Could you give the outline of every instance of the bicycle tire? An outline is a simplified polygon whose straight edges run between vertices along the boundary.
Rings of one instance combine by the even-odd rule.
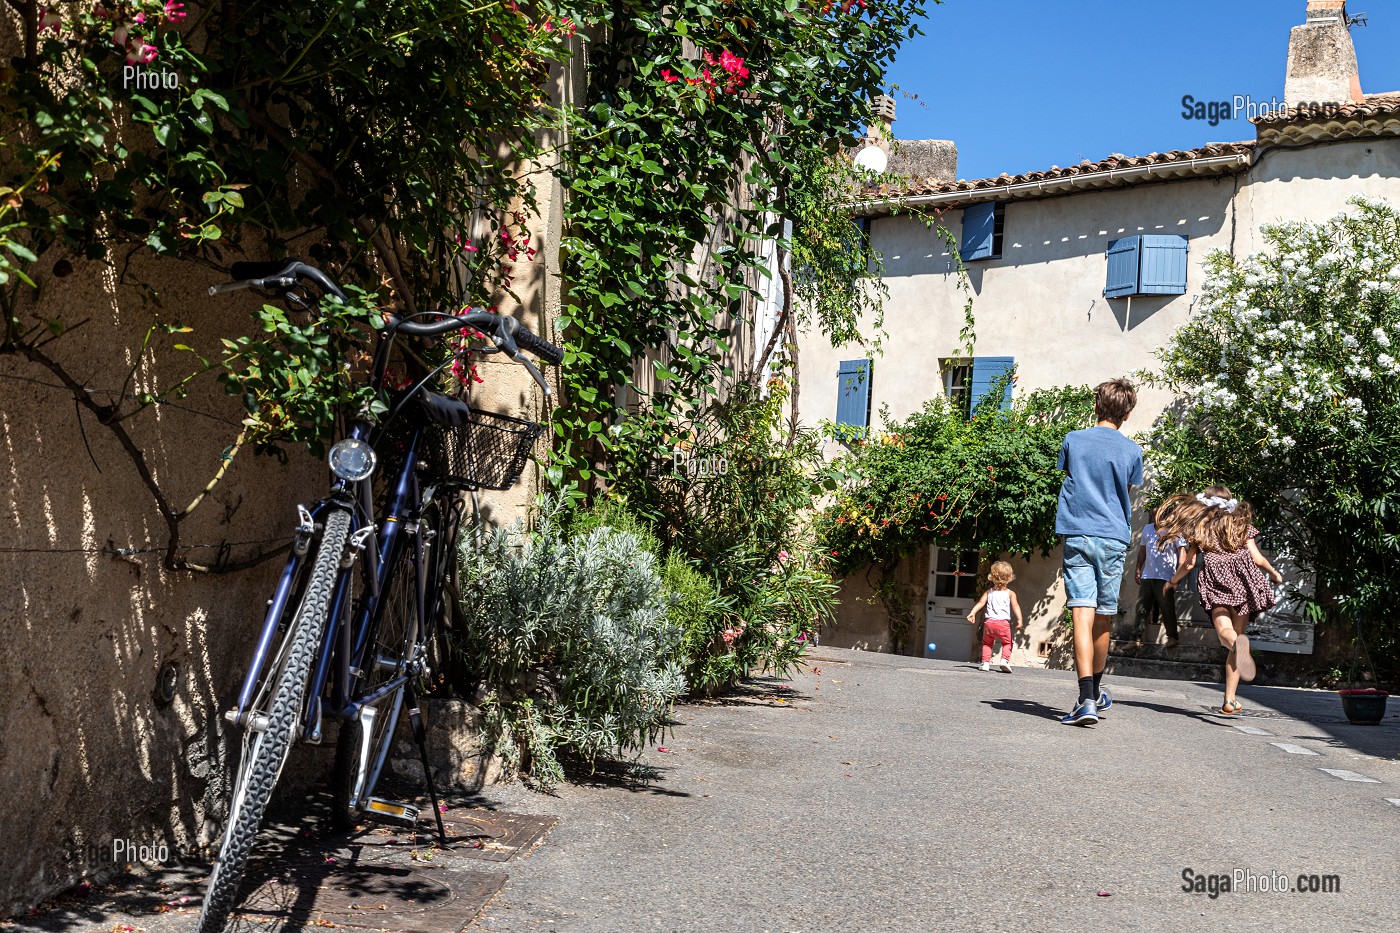
[[[299,720],[311,666],[326,620],[350,526],[350,514],[337,509],[328,514],[310,577],[295,616],[286,658],[277,680],[267,727],[253,740],[243,774],[236,786],[221,848],[209,881],[197,929],[198,933],[222,933],[236,902],[239,886],[268,802],[286,761]]]
[[[433,541],[437,518],[436,507],[431,503],[417,519],[418,531],[405,545],[386,587],[382,610],[361,668],[363,672],[353,683],[352,696],[365,696],[393,677],[399,675],[416,657],[418,650],[418,599],[414,550],[423,540]],[[372,733],[367,737],[359,718],[343,722],[339,733],[332,777],[332,823],[338,830],[349,831],[357,825],[367,799],[373,795],[388,757],[402,708],[403,691],[400,687],[381,702]],[[356,798],[354,793],[361,745],[369,742],[365,785]],[[429,557],[428,581],[429,593],[435,586],[431,578],[438,563],[432,559],[433,550]],[[386,670],[381,658],[396,662],[393,670]]]

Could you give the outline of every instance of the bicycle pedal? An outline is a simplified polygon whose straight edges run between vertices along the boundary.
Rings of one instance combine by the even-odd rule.
[[[363,816],[367,820],[412,828],[417,825],[419,812],[416,806],[372,797],[367,801]]]

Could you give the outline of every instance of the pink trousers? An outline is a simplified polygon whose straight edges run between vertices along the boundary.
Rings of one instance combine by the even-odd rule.
[[[998,620],[986,619],[984,623],[982,658],[983,662],[990,662],[993,656],[993,645],[995,641],[1000,640],[1002,645],[1002,658],[1009,661],[1012,651],[1011,629],[1009,620]]]

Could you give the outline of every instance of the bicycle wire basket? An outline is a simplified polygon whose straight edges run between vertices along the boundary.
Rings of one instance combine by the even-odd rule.
[[[472,409],[465,424],[451,426],[432,423],[423,426],[419,459],[425,470],[427,479],[438,484],[469,489],[506,490],[517,482],[544,427],[538,423],[501,414]]]

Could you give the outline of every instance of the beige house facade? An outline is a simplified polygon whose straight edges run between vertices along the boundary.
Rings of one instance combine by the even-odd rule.
[[[863,401],[872,430],[880,430],[881,411],[903,420],[933,397],[1015,365],[1015,395],[1060,385],[1090,385],[1155,367],[1155,354],[1192,315],[1201,296],[1204,258],[1216,249],[1241,257],[1262,248],[1260,226],[1287,221],[1322,221],[1348,208],[1348,199],[1360,195],[1400,203],[1400,94],[1360,95],[1344,3],[1311,3],[1306,23],[1294,30],[1287,88],[1303,87],[1310,96],[1256,124],[1257,139],[1134,158],[1120,156],[1042,172],[972,181],[912,177],[906,188],[863,205],[871,247],[884,258],[886,343],[884,354],[868,361],[868,396]],[[845,581],[840,621],[821,636],[827,644],[950,658],[970,658],[976,630],[965,622],[976,581],[957,574],[975,571],[979,555],[932,550],[913,556],[897,577],[923,604],[922,620],[905,644],[892,644],[888,616],[860,574]],[[1017,561],[1016,589],[1027,615],[1027,630],[1016,638],[1013,664],[1058,666],[1068,662],[1059,553]],[[857,368],[863,351],[833,347],[818,335],[807,334],[799,345],[804,373],[800,411],[813,422],[850,420],[852,408],[839,374]],[[1312,633],[1289,604],[1280,605],[1263,647],[1294,654],[1312,651]],[[1130,436],[1144,434],[1173,399],[1163,390],[1142,388],[1136,410],[1122,429]],[[971,359],[959,352],[966,299],[954,250],[961,254],[973,303],[976,339]],[[1203,617],[1183,634],[1183,644],[1214,645]],[[1138,592],[1129,571],[1120,598],[1123,613],[1132,613]],[[952,248],[927,223],[932,218],[957,239]],[[1133,519],[1135,542],[1146,519],[1139,509]],[[1328,106],[1311,106],[1319,93],[1331,93]],[[1180,599],[1183,619],[1196,600]],[[1318,48],[1337,50],[1331,60],[1316,53]],[[1145,640],[1164,639],[1158,626]],[[1319,80],[1304,80],[1310,67]]]

